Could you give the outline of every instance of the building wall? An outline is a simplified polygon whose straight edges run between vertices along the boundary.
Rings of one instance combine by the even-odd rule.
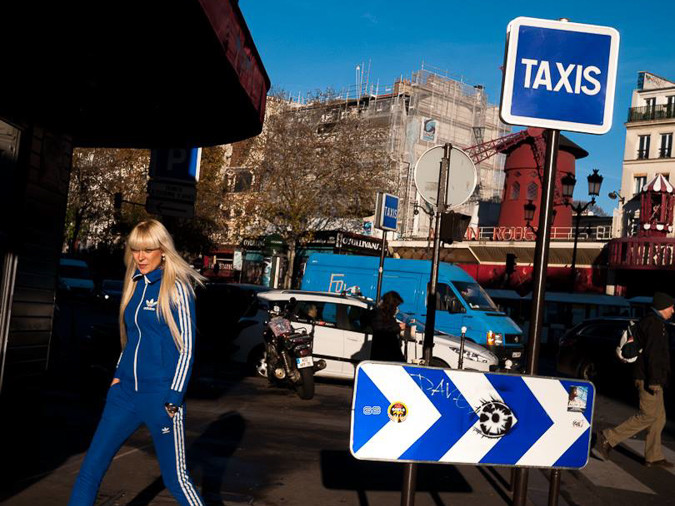
[[[528,143],[523,143],[511,152],[507,157],[504,171],[506,175],[503,198],[500,211],[499,222],[499,227],[521,227],[526,225],[524,218],[524,207],[530,199],[537,207],[531,225],[537,227],[539,220],[539,207],[542,184],[531,147]],[[567,172],[575,176],[575,155],[560,148],[557,160],[555,205],[562,203],[562,185],[561,180]],[[552,227],[572,227],[572,211],[568,206],[556,205]]]
[[[0,176],[3,185],[9,185],[12,194],[10,220],[4,220],[1,225],[0,236],[4,237],[0,250],[4,266],[0,282],[0,307],[5,309],[0,312],[0,370],[3,390],[21,384],[45,371],[49,360],[55,306],[54,302],[63,232],[72,153],[72,144],[69,136],[32,126],[23,125],[18,128],[21,139],[13,173],[8,177],[7,173]]]
[[[621,187],[621,195],[627,202],[639,193],[640,188],[659,174],[666,176],[671,182],[675,181],[675,150],[671,149],[669,154],[660,152],[662,134],[670,134],[675,138],[675,105],[672,110],[668,109],[668,97],[675,97],[675,87],[675,83],[646,72],[639,74],[638,87],[632,92],[631,107],[626,125],[626,135]],[[647,158],[641,158],[640,149],[640,136],[650,136],[649,152],[641,154]],[[617,221],[623,225],[616,228],[622,228],[624,235],[628,233],[631,226],[627,224],[623,213],[617,213]],[[654,99],[655,110],[653,116],[649,114],[649,99]],[[639,217],[631,215],[633,220]],[[675,104],[675,98],[671,99]]]

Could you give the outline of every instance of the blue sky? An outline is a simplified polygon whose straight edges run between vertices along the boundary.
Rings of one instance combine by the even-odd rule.
[[[562,132],[590,152],[588,157],[577,162],[578,183],[574,198],[587,199],[585,177],[596,167],[605,178],[599,203],[609,215],[617,203],[606,196],[609,191],[619,190],[625,137],[624,123],[639,70],[645,70],[675,81],[675,29],[672,22],[672,2],[652,1],[639,7],[636,3],[603,0],[553,3],[546,5],[518,1],[500,2],[485,0],[477,2],[444,0],[411,2],[389,1],[322,1],[240,0],[240,6],[273,85],[295,95],[329,87],[339,89],[355,84],[355,65],[370,62],[370,83],[391,84],[401,75],[408,77],[423,64],[449,71],[450,75],[471,84],[484,84],[492,104],[498,104],[501,88],[501,74],[506,26],[514,17],[525,16],[548,19],[568,18],[574,22],[611,26],[620,32],[621,40],[613,125],[610,133],[600,136]]]

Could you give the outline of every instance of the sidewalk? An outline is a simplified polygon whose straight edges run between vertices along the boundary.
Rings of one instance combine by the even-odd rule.
[[[311,401],[300,401],[289,392],[269,388],[264,380],[252,378],[227,380],[200,380],[191,392],[188,410],[186,441],[189,469],[207,504],[250,504],[260,506],[295,505],[332,505],[387,506],[400,504],[402,468],[400,464],[357,461],[348,453],[350,388],[346,385],[327,382],[317,384],[317,397]],[[0,502],[10,505],[60,505],[66,503],[102,407],[101,399],[83,398],[79,393],[62,389],[47,389],[37,398],[25,398],[12,406],[9,431],[3,431],[2,443],[9,466],[4,475],[10,478],[9,482],[3,479]],[[488,506],[510,504],[512,493],[507,489],[512,469],[468,466],[420,465],[418,469],[416,506],[432,506],[458,504]],[[103,483],[97,504],[114,505],[176,504],[163,487],[149,433],[143,428],[130,438],[117,455]],[[548,471],[529,470],[528,504],[546,505],[548,496]],[[559,505],[567,504],[561,495]]]

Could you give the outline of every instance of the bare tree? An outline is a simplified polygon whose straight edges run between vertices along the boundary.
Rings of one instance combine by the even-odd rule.
[[[273,108],[274,112],[268,115],[263,133],[257,139],[257,148],[251,151],[257,153],[257,224],[264,232],[279,234],[289,247],[288,258],[289,265],[284,285],[290,286],[296,249],[300,241],[311,237],[314,232],[336,227],[343,227],[350,221],[354,222],[374,213],[375,191],[391,189],[391,161],[386,148],[387,130],[360,116],[358,110],[345,107],[341,104],[299,108],[286,102],[277,101]]]
[[[116,243],[124,227],[123,223],[132,223],[147,216],[142,206],[123,206],[121,210],[114,210],[114,193],[121,193],[125,201],[145,203],[149,159],[149,150],[95,148],[93,149],[76,149],[73,154],[73,159],[66,217],[66,233],[65,242],[71,252],[79,249],[80,244]]]

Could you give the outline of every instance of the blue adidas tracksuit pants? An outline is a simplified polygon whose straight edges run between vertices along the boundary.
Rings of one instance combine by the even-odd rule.
[[[144,423],[151,433],[165,486],[180,504],[192,506],[204,504],[186,471],[183,418],[185,413],[182,406],[172,419],[164,408],[165,390],[157,393],[146,393],[136,392],[128,382],[120,382],[110,387],[103,415],[81,468],[68,505],[77,506],[94,504],[100,484],[114,456],[125,441]]]

